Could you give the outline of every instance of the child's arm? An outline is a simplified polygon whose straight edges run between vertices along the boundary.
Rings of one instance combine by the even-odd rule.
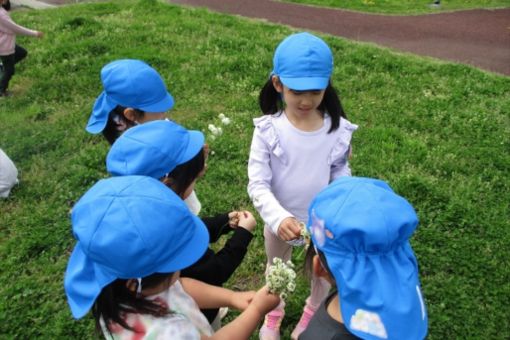
[[[4,32],[8,34],[14,34],[32,36],[38,37],[42,37],[42,32],[37,31],[29,29],[15,23],[9,16],[5,14],[0,16],[0,31]]]
[[[214,243],[218,240],[221,235],[225,233],[225,229],[230,229],[228,226],[229,218],[229,214],[223,214],[217,215],[213,217],[205,217],[201,218],[207,228],[209,232],[210,239],[210,243]]]
[[[273,194],[271,190],[271,186],[272,172],[270,158],[271,149],[267,143],[262,132],[266,127],[259,127],[259,124],[272,124],[270,121],[259,121],[254,131],[250,152],[248,167],[248,178],[249,176],[248,192],[249,196],[260,215],[264,221],[271,229],[276,236],[278,228],[284,219],[288,217],[294,216],[283,207]],[[265,120],[271,117],[265,116]]]
[[[340,123],[340,127],[336,132],[339,136],[339,144],[335,149],[333,159],[331,166],[330,175],[330,182],[341,176],[351,176],[351,170],[349,164],[349,160],[352,155],[352,148],[351,143],[352,135],[358,127],[357,125],[351,123],[345,119],[341,117]]]
[[[258,291],[253,298],[253,300],[247,308],[234,320],[217,331],[212,337],[202,336],[202,340],[213,339],[248,339],[252,333],[253,333],[262,317],[268,312],[276,307],[280,301],[279,296],[268,293],[268,288],[265,286]]]
[[[249,244],[253,238],[253,233],[239,225],[233,232],[232,236],[227,240],[223,248],[216,253],[209,249],[198,262],[182,271],[182,276],[188,277],[192,277],[198,280],[207,282],[214,285],[221,285],[226,282],[241,263],[248,249]]]
[[[242,310],[246,309],[255,294],[253,291],[243,292],[235,292],[231,290],[207,284],[197,280],[189,278],[179,278],[184,289],[195,301],[200,309],[209,309],[213,308],[226,307]]]

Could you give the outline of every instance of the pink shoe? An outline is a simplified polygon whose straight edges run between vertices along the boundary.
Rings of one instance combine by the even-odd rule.
[[[303,313],[298,323],[295,328],[291,334],[291,339],[293,340],[297,340],[299,336],[307,327],[311,319],[315,313],[317,309],[313,309],[307,302],[303,310]]]
[[[259,340],[280,340],[280,326],[285,314],[284,309],[275,309],[266,314],[266,315],[262,326],[259,331]]]

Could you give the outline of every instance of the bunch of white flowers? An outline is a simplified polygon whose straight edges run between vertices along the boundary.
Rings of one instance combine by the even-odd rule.
[[[223,131],[222,127],[220,126],[215,126],[214,124],[210,124],[209,123],[208,128],[211,133],[211,137],[210,135],[211,140],[215,140],[218,137],[222,135]],[[225,125],[229,125],[231,121],[230,122],[230,118],[226,117],[223,113],[219,113],[218,117],[220,120],[221,124]]]
[[[284,263],[281,258],[273,258],[273,265],[269,266],[266,276],[266,283],[268,287],[270,292],[274,294],[279,294],[280,297],[285,300],[287,296],[295,290],[296,286],[295,282],[296,274],[294,270],[294,265],[291,261],[287,261],[287,263]]]

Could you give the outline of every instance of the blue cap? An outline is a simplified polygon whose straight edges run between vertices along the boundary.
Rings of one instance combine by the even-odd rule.
[[[287,87],[293,90],[303,91],[306,90],[322,90],[327,87],[333,70],[333,58],[331,50],[323,40],[307,32],[290,35],[286,38],[278,45],[273,58],[273,69],[272,74],[277,75],[282,83]]]
[[[324,253],[329,268],[334,276],[339,294],[342,315],[345,325],[351,333],[364,339],[423,339],[427,333],[428,318],[420,287],[417,262],[409,241],[418,223],[418,219],[412,206],[403,198],[395,193],[385,182],[375,179],[351,177],[342,177],[332,183],[315,197],[310,206],[308,228],[315,246]]]
[[[103,288],[116,279],[142,278],[155,273],[172,273],[187,267],[194,263],[202,256],[208,245],[209,239],[208,232],[203,222],[190,211],[182,200],[162,183],[152,178],[143,176],[122,176],[102,180],[96,183],[75,205],[72,212],[72,223],[73,233],[77,241],[68,263],[64,284],[68,302],[75,318],[82,318],[90,309]]]
[[[95,134],[99,133],[105,128],[108,118],[109,113],[118,105],[137,109],[147,112],[157,113],[169,111],[174,105],[174,99],[167,90],[163,80],[157,71],[144,62],[139,60],[124,59],[114,61],[104,66],[101,71],[101,79],[104,90],[98,97],[95,102],[92,113],[89,119],[86,129],[89,133]]]
[[[171,121],[160,120],[145,123],[129,129],[118,138],[112,146],[107,156],[106,161],[107,171],[115,176],[138,175],[148,176],[159,179],[171,171],[178,165],[185,163],[197,155],[203,147],[205,139],[203,133],[199,131],[190,131]]]

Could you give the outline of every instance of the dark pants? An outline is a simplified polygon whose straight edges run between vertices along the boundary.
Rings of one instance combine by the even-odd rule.
[[[0,93],[4,93],[7,89],[10,81],[12,77],[15,73],[15,64],[24,59],[27,55],[27,51],[22,47],[18,45],[15,45],[15,53],[10,55],[4,56],[0,56],[3,66],[3,75],[0,81]]]

